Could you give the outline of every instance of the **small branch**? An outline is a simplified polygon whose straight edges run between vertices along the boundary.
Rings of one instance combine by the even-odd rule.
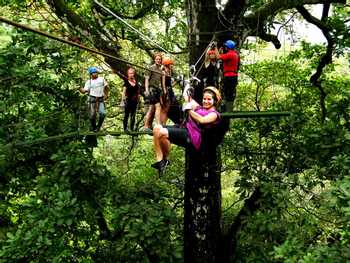
[[[279,34],[281,29],[287,25],[294,17],[298,12],[294,12],[289,19],[280,26],[277,32],[276,36],[278,37]]]

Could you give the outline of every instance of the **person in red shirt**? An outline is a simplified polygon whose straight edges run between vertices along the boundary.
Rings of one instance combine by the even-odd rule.
[[[217,48],[214,48],[217,59],[223,60],[223,74],[224,78],[222,88],[223,86],[223,93],[225,101],[225,111],[233,111],[233,105],[236,95],[236,87],[238,83],[238,74],[240,59],[238,52],[235,50],[236,44],[233,40],[227,40],[224,44],[223,54],[220,54]]]

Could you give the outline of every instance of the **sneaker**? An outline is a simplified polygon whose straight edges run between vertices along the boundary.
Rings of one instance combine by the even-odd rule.
[[[162,161],[157,161],[159,162],[156,162],[152,164],[151,163],[151,167],[156,169],[159,170],[160,169],[160,165]]]
[[[148,134],[152,134],[153,133],[152,129],[143,127],[138,131],[143,132]]]
[[[159,167],[159,171],[162,172],[170,165],[170,161],[166,159],[162,159],[164,160],[160,161]]]

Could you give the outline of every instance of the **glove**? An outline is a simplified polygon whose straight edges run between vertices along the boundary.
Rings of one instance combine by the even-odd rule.
[[[187,110],[191,110],[192,108],[192,103],[190,102],[186,102],[188,103],[184,103],[182,107],[182,109],[185,113]]]
[[[186,103],[186,102],[183,104],[182,109],[184,112],[188,110],[191,110],[195,107],[193,106],[197,103],[195,101],[191,99],[190,101]]]
[[[195,90],[191,87],[190,83],[187,83],[184,89],[183,93],[183,97],[186,102],[189,102],[191,99],[193,95],[194,91]]]

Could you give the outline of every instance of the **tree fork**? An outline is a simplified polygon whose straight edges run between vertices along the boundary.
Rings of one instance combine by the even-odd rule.
[[[229,229],[226,233],[222,233],[221,239],[220,254],[219,252],[220,258],[220,262],[227,263],[234,262],[235,258],[235,252],[237,244],[238,234],[242,228],[244,224],[244,218],[248,217],[251,214],[258,210],[260,206],[259,201],[262,194],[259,187],[256,187],[250,197],[244,201],[244,205],[234,220]]]

